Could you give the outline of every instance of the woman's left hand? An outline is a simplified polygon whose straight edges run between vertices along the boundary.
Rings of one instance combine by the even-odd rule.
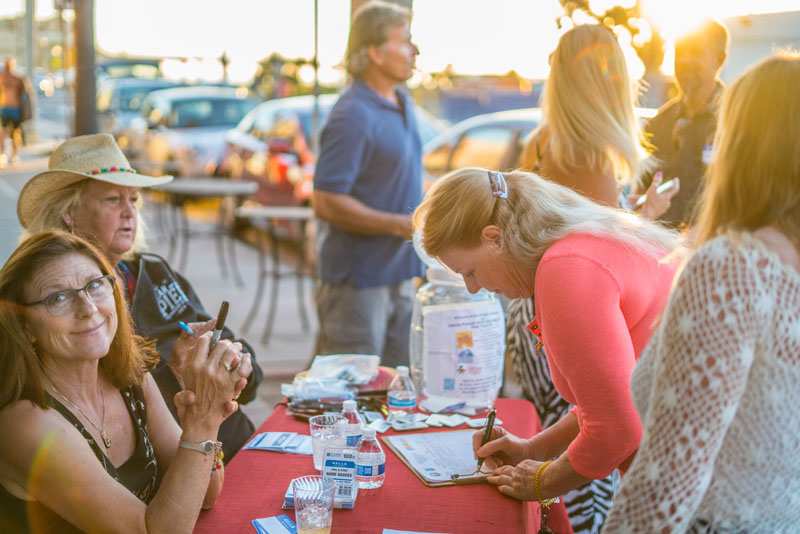
[[[243,352],[240,354],[239,365],[230,372],[238,374],[238,380],[236,386],[234,400],[238,398],[242,391],[247,385],[248,379],[253,370],[252,355],[247,352]]]
[[[534,477],[539,467],[543,463],[533,460],[523,460],[515,466],[503,466],[495,470],[487,479],[489,483],[498,486],[498,490],[505,495],[521,500],[536,500],[534,484]]]

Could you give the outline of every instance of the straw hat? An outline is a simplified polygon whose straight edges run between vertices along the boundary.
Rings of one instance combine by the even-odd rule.
[[[87,179],[93,179],[128,187],[149,187],[165,184],[173,180],[172,176],[153,177],[139,174],[134,170],[110,134],[93,134],[68,139],[56,148],[49,158],[48,170],[33,176],[24,186],[20,193],[17,204],[17,215],[22,226],[26,228],[46,194],[65,188],[77,182]]]

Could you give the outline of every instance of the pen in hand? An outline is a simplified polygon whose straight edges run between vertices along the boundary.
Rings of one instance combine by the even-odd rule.
[[[195,333],[191,327],[186,322],[182,321],[178,321],[178,326],[182,331],[190,336],[194,337]]]
[[[228,301],[223,301],[220,307],[216,321],[209,348],[209,353],[219,341],[223,330],[225,326],[226,317],[228,313],[229,305]]]
[[[492,434],[494,423],[495,423],[496,413],[495,409],[492,409],[488,415],[487,420],[487,424],[485,428],[482,440],[481,445],[482,446],[486,445],[490,440]],[[479,458],[477,464],[477,471],[480,472],[485,458]]]

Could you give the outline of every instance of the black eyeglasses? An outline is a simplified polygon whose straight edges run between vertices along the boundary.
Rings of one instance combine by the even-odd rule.
[[[26,303],[21,303],[25,306],[29,306],[44,305],[47,311],[52,315],[57,316],[62,315],[75,308],[75,305],[80,301],[79,293],[84,292],[89,300],[96,304],[96,303],[107,299],[113,295],[114,274],[109,274],[90,280],[84,287],[76,289],[68,289],[57,291],[48,295],[42,299],[34,302]]]

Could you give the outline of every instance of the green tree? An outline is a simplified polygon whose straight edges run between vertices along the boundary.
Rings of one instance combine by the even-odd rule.
[[[630,33],[633,48],[644,65],[647,72],[654,72],[659,70],[663,62],[664,56],[664,40],[654,25],[647,18],[642,16],[642,12],[640,0],[635,0],[629,5],[613,5],[604,11],[596,11],[591,4],[591,0],[558,0],[564,10],[564,17],[573,20],[576,13],[580,12],[594,19],[599,23],[612,28],[621,27]],[[563,23],[563,17],[559,17],[556,22],[560,29]]]

